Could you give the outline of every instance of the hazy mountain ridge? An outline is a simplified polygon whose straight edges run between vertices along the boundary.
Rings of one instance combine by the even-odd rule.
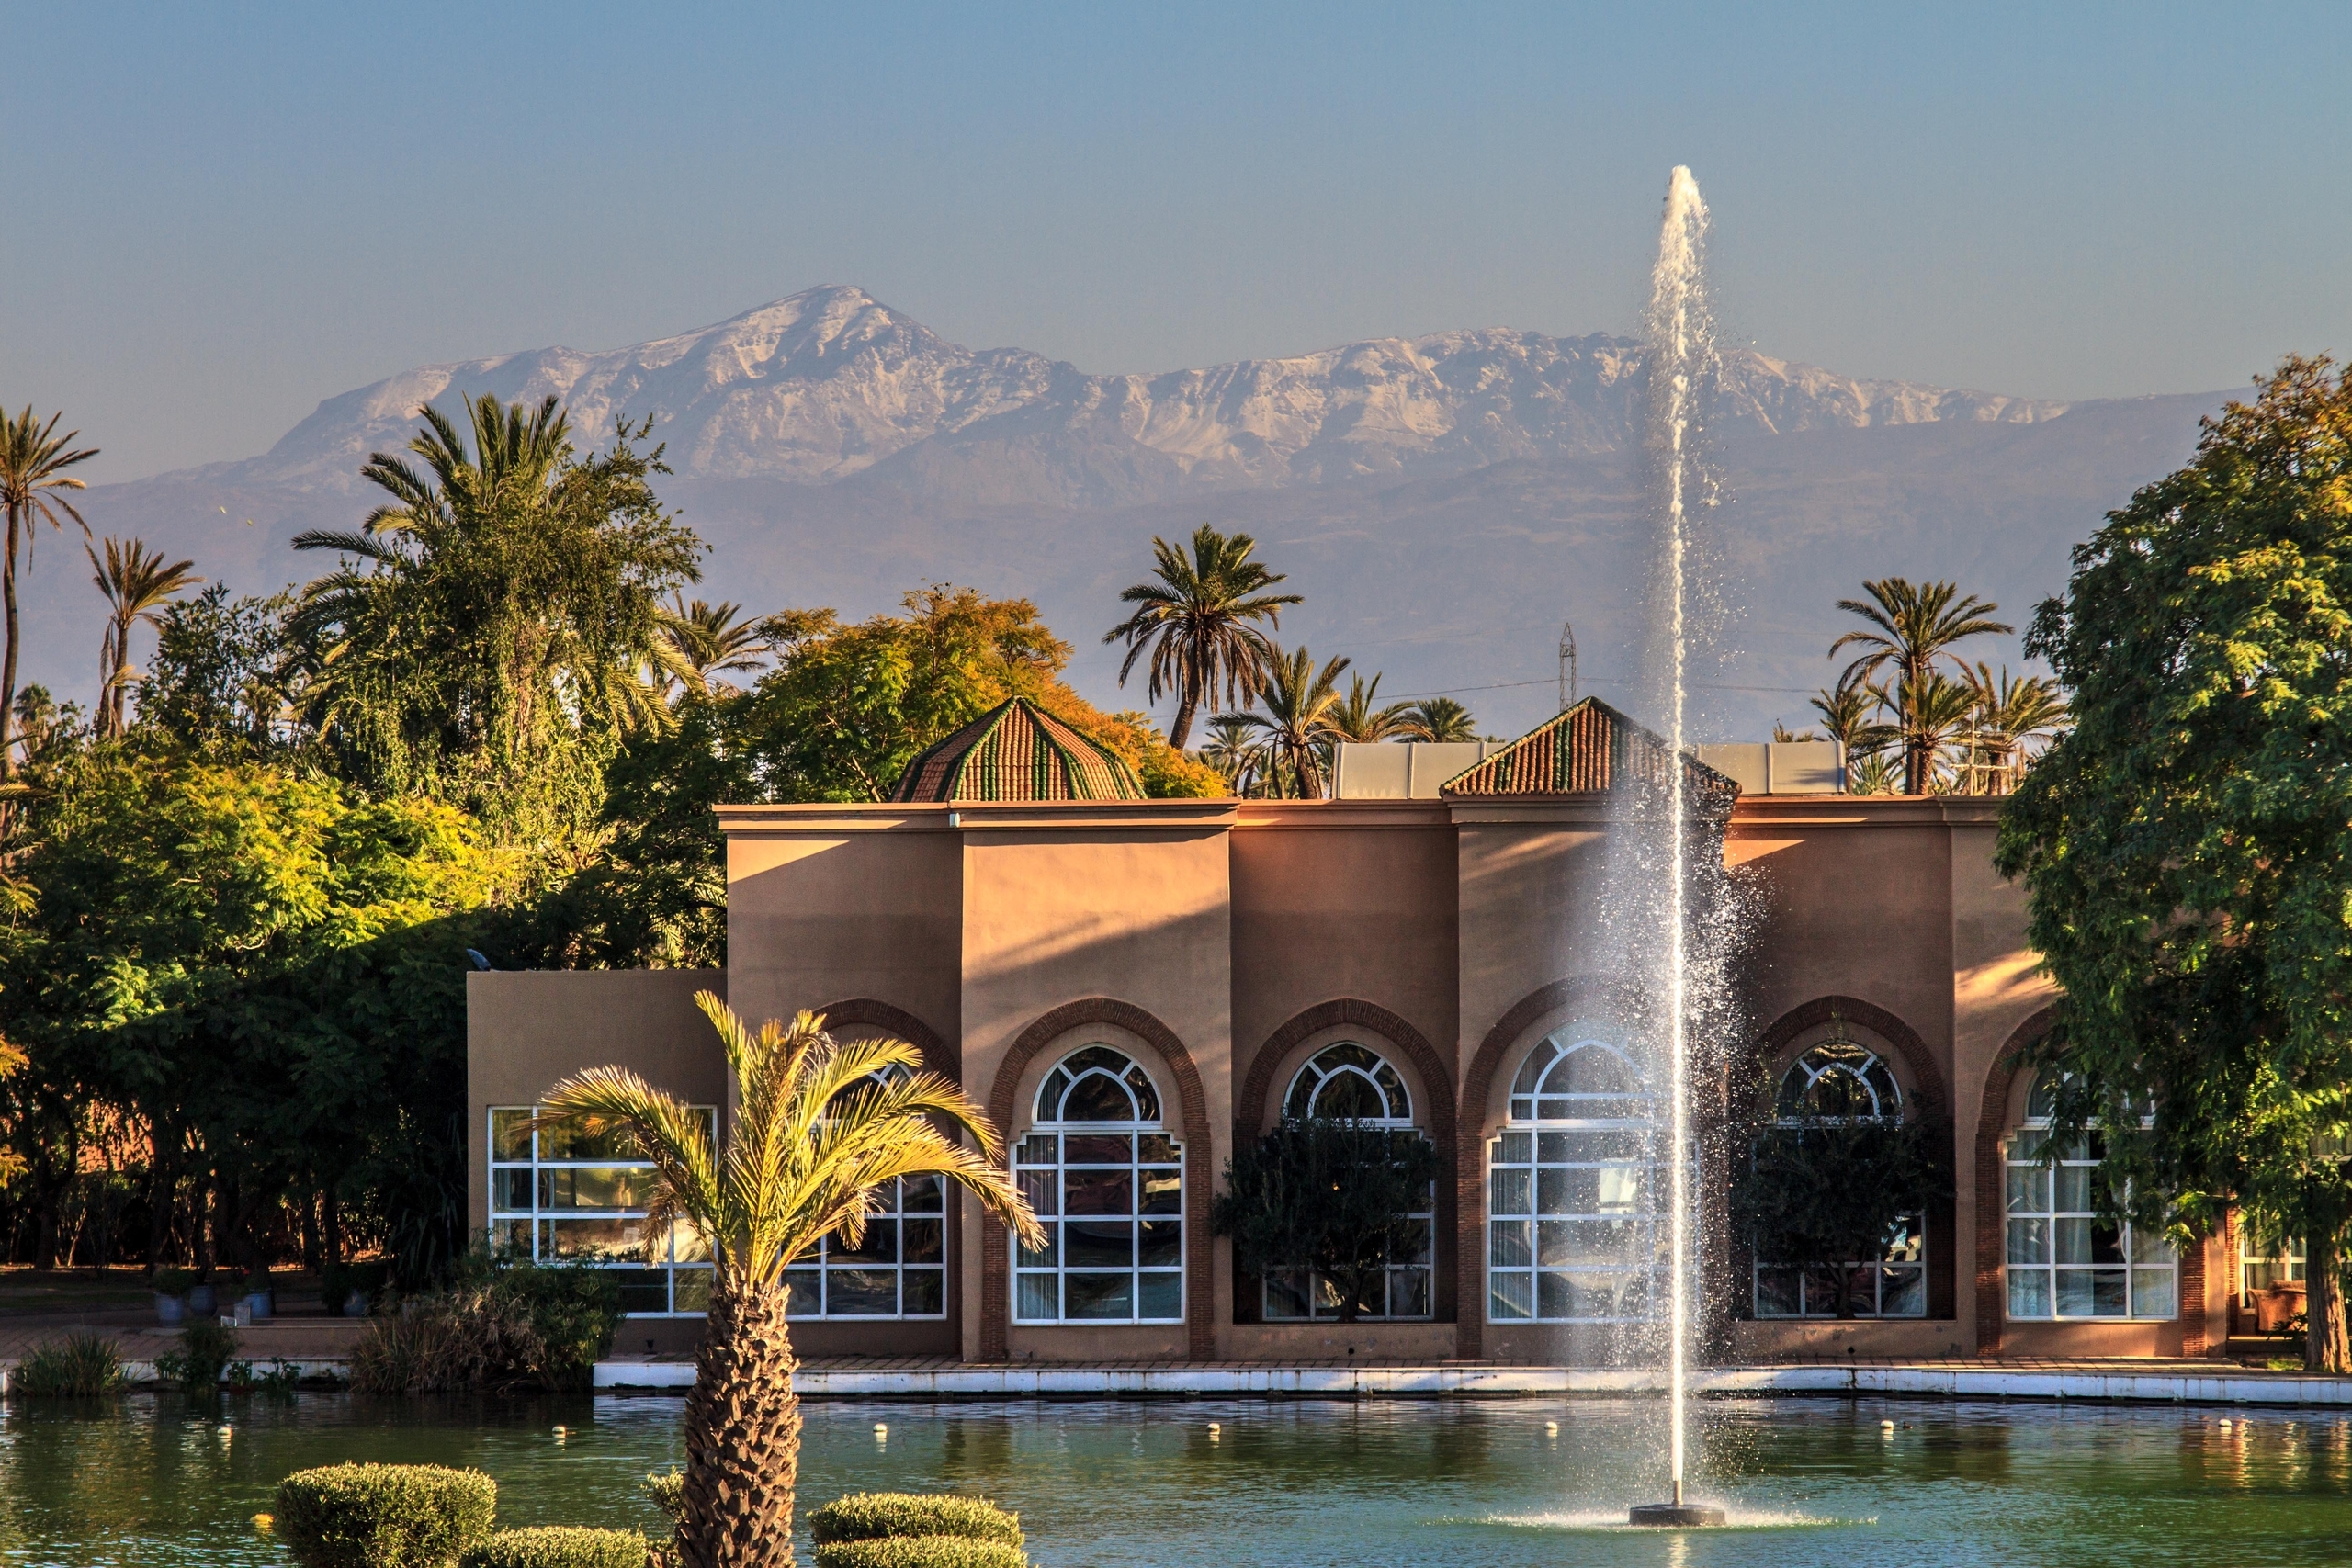
[[[617,418],[648,418],[680,477],[837,483],[893,465],[874,482],[969,503],[1129,503],[1191,489],[1291,484],[1467,471],[1497,461],[1623,452],[1634,443],[1646,385],[1638,342],[1600,335],[1566,339],[1501,328],[1372,340],[1299,355],[1148,375],[1097,376],[1023,349],[967,350],[852,287],[807,290],[703,330],[600,354],[558,347],[414,369],[325,401],[260,458],[202,470],[216,480],[351,488],[367,456],[404,443],[424,403],[453,409],[460,393],[489,391],[509,400],[560,396],[584,442],[607,439]],[[1720,422],[1772,433],[1953,420],[2029,423],[2062,415],[2066,404],[1897,382],[1861,380],[1743,350],[1727,356]]]

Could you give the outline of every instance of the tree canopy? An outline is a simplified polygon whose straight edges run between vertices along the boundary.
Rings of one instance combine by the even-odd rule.
[[[2052,1029],[2030,1059],[2056,1087],[2057,1141],[2103,1123],[2106,1184],[2143,1219],[2177,1220],[2183,1237],[2211,1227],[2233,1201],[2309,1246],[2311,1363],[2342,1371],[2346,1363],[2340,1281],[2352,1202],[2344,1143],[2352,1127],[2352,383],[2324,359],[2292,358],[2206,426],[2193,462],[2141,491],[2078,548],[2065,595],[2041,606],[2028,640],[2066,687],[2075,724],[2024,780],[2004,814],[1996,863],[2030,890],[2030,941],[2064,993]]]

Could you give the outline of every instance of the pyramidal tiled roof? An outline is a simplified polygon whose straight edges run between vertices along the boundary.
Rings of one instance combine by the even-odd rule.
[[[1595,698],[1587,698],[1447,782],[1442,792],[1449,797],[1516,796],[1607,792],[1629,782],[1662,790],[1668,786],[1671,750],[1663,739]],[[1686,753],[1683,761],[1688,784],[1698,806],[1727,807],[1738,792],[1735,782]]]
[[[894,802],[1138,800],[1146,795],[1132,769],[1119,758],[1020,696],[996,706],[913,759],[890,795]]]

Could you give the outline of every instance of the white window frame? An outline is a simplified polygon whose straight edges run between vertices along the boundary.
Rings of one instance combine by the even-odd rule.
[[[1016,1235],[1009,1238],[1012,1323],[1023,1325],[1175,1325],[1187,1321],[1189,1224],[1183,1203],[1186,1147],[1165,1129],[1158,1087],[1131,1053],[1103,1041],[1076,1047],[1057,1060],[1041,1083],[1030,1127],[1013,1149],[1014,1177],[1049,1235],[1046,1248],[1033,1253]],[[1125,1091],[1132,1115],[1116,1120],[1067,1122],[1044,1115],[1046,1096],[1052,1092],[1056,1111],[1079,1082],[1101,1073]],[[1064,1213],[1071,1172],[1122,1172],[1126,1175],[1127,1208],[1122,1215],[1091,1212],[1075,1220]],[[1065,1226],[1116,1222],[1128,1225],[1127,1266],[1072,1264]],[[1120,1316],[1069,1314],[1070,1280],[1105,1280],[1125,1274],[1127,1314]],[[1175,1225],[1177,1242],[1173,1264],[1143,1264],[1144,1225]],[[1110,1139],[1125,1140],[1125,1160],[1107,1158]],[[1106,1072],[1093,1052],[1117,1058],[1122,1069]],[[1146,1314],[1147,1295],[1152,1307],[1168,1307],[1172,1286],[1172,1312]],[[1041,1293],[1051,1289],[1052,1313],[1040,1310]],[[1099,1145],[1071,1147],[1078,1139],[1103,1140]],[[1107,1156],[1069,1159],[1072,1153]],[[1069,1070],[1084,1057],[1077,1074]]]
[[[1668,1228],[1662,1183],[1668,1128],[1659,1120],[1657,1094],[1621,1034],[1580,1025],[1554,1031],[1536,1045],[1514,1075],[1505,1128],[1487,1144],[1487,1322],[1497,1325],[1655,1323],[1666,1318]],[[1632,1090],[1547,1095],[1538,1093],[1555,1067],[1586,1048],[1604,1050],[1626,1069],[1635,1086]],[[1579,1278],[1622,1280],[1611,1303],[1621,1309],[1638,1285],[1641,1311],[1583,1314],[1545,1311],[1546,1279],[1556,1279],[1563,1297]],[[1574,1249],[1579,1226],[1590,1241],[1607,1226],[1623,1227],[1625,1236],[1615,1261],[1544,1261],[1549,1248]],[[1594,1171],[1592,1209],[1546,1209],[1547,1205],[1571,1201],[1586,1170]]]
[[[944,1177],[896,1178],[887,1188],[887,1201],[868,1217],[861,1249],[845,1255],[835,1235],[821,1237],[813,1250],[786,1269],[783,1279],[790,1290],[786,1314],[789,1321],[939,1321],[947,1316],[948,1190]],[[836,1298],[861,1284],[871,1287],[876,1276],[888,1275],[892,1311],[861,1312],[836,1308]],[[907,1310],[910,1282],[920,1293],[925,1285],[936,1290],[935,1310]],[[928,1258],[910,1260],[910,1235],[920,1235],[926,1227],[936,1235]],[[910,1188],[915,1201],[931,1207],[907,1208]],[[877,1257],[887,1237],[888,1258]]]
[[[2239,1275],[2241,1301],[2248,1301],[2267,1290],[2306,1283],[2307,1248],[2301,1237],[2282,1237],[2278,1253],[2265,1255],[2241,1252]],[[2271,1276],[2259,1283],[2255,1282],[2253,1272],[2256,1269],[2274,1271]],[[2242,1226],[2241,1235],[2251,1235],[2251,1230]]]
[[[583,1263],[617,1271],[661,1275],[662,1311],[624,1311],[628,1318],[703,1317],[714,1270],[700,1238],[684,1220],[673,1224],[666,1235],[650,1239],[643,1235],[644,1207],[569,1207],[554,1202],[561,1174],[582,1172],[652,1173],[653,1161],[638,1158],[559,1158],[543,1156],[543,1144],[556,1134],[538,1128],[523,1133],[527,1144],[521,1158],[507,1153],[515,1118],[528,1119],[545,1107],[492,1106],[487,1111],[485,1126],[490,1160],[488,1218],[492,1248],[504,1255],[547,1262]],[[631,1224],[638,1223],[638,1241],[612,1250],[562,1251],[559,1246],[562,1227],[590,1223]],[[695,1106],[689,1109],[706,1117],[715,1147],[718,1115],[715,1106]],[[530,1201],[526,1205],[511,1202],[518,1178]],[[624,1292],[650,1289],[649,1281],[624,1283]],[[663,1255],[657,1262],[645,1256],[655,1249]]]
[[[1314,1115],[1322,1095],[1336,1078],[1350,1075],[1367,1084],[1389,1111],[1385,1116],[1351,1118],[1359,1126],[1427,1135],[1415,1121],[1409,1089],[1385,1053],[1363,1041],[1335,1041],[1317,1049],[1295,1073],[1283,1100],[1285,1119]],[[1433,1183],[1425,1207],[1409,1211],[1405,1218],[1421,1223],[1422,1242],[1418,1260],[1390,1261],[1383,1267],[1379,1310],[1359,1312],[1356,1321],[1428,1321],[1434,1317],[1435,1272],[1434,1268],[1435,1203]],[[1330,1323],[1341,1315],[1337,1286],[1316,1269],[1292,1269],[1272,1270],[1261,1283],[1261,1316],[1267,1323]],[[1349,1048],[1374,1057],[1377,1071],[1349,1062],[1320,1067],[1326,1058]],[[1276,1311],[1278,1287],[1304,1300],[1307,1309],[1304,1314]],[[1396,1310],[1412,1304],[1418,1283],[1419,1310]]]
[[[1928,1312],[1928,1255],[1924,1212],[1903,1216],[1903,1227],[1877,1261],[1852,1260],[1828,1267],[1852,1273],[1869,1269],[1871,1281],[1867,1308],[1858,1301],[1853,1308],[1856,1318],[1925,1319]],[[1807,1074],[1805,1099],[1822,1078],[1835,1072],[1856,1078],[1875,1111],[1873,1116],[1828,1118],[1839,1122],[1871,1120],[1901,1122],[1905,1110],[1902,1089],[1887,1055],[1849,1036],[1839,1034],[1810,1043],[1792,1059],[1782,1076],[1775,1100],[1785,1105],[1787,1079],[1802,1070]],[[1813,1307],[1811,1269],[1757,1258],[1751,1267],[1751,1310],[1757,1321],[1784,1321],[1833,1319],[1836,1313],[1834,1284],[1828,1303],[1817,1310]],[[1767,1271],[1795,1275],[1795,1312],[1766,1309],[1765,1280]],[[1807,1065],[1815,1053],[1834,1044],[1860,1050],[1866,1059],[1860,1066],[1846,1061],[1826,1062],[1817,1068]],[[1891,1276],[1907,1276],[1909,1303],[1895,1311],[1886,1310]],[[1799,1124],[1796,1117],[1782,1111],[1774,1121],[1781,1128]],[[1870,1076],[1873,1066],[1881,1070],[1888,1088],[1883,1092]],[[1894,1097],[1894,1110],[1886,1110],[1887,1093]]]
[[[2159,1239],[2144,1243],[2128,1220],[2114,1228],[2120,1262],[2060,1261],[2061,1242],[2073,1235],[2086,1251],[2104,1224],[2091,1201],[2091,1182],[2098,1162],[2096,1133],[2052,1167],[2041,1162],[2052,1118],[2038,1109],[2040,1084],[2029,1089],[2028,1116],[2004,1145],[2004,1296],[2006,1318],[2022,1322],[2154,1322],[2177,1320],[2180,1314],[2178,1258],[2172,1247]],[[2097,1276],[2122,1275],[2124,1312],[2063,1312],[2061,1287],[2098,1289]],[[2141,1311],[2143,1285],[2161,1280],[2166,1298],[2163,1311]],[[2061,1281],[2060,1275],[2093,1278]]]

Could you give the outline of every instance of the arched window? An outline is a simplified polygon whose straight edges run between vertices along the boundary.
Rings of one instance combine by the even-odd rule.
[[[858,1246],[849,1246],[838,1233],[827,1235],[786,1269],[788,1318],[934,1319],[945,1316],[945,1188],[940,1176],[898,1178],[881,1187]],[[895,1066],[879,1071],[843,1091],[836,1100],[910,1077],[907,1068]]]
[[[1182,1148],[1162,1127],[1159,1091],[1147,1072],[1121,1051],[1099,1043],[1078,1049],[1046,1074],[1035,1098],[1034,1124],[1013,1151],[1016,1177],[1047,1235],[1043,1247],[1033,1249],[1013,1237],[1014,1320],[1021,1323],[1097,1322],[1172,1323],[1183,1321]]]
[[[1535,1046],[1512,1082],[1506,1129],[1489,1143],[1489,1319],[1498,1322],[1645,1322],[1659,1314],[1664,1301],[1657,1167],[1665,1151],[1657,1097],[1625,1045],[1585,1026],[1558,1031]]]
[[[1344,1041],[1317,1052],[1295,1075],[1285,1100],[1284,1114],[1289,1118],[1329,1117],[1410,1127],[1413,1120],[1409,1096],[1400,1076],[1385,1059],[1367,1045]]]
[[[1284,1117],[1295,1120],[1315,1117],[1342,1119],[1402,1133],[1415,1131],[1409,1093],[1396,1067],[1370,1045],[1343,1041],[1317,1051],[1295,1074],[1284,1100]],[[1432,1314],[1434,1190],[1408,1217],[1413,1240],[1392,1255],[1357,1310],[1358,1319],[1426,1319]],[[1336,1320],[1342,1314],[1344,1288],[1317,1270],[1298,1269],[1272,1270],[1262,1282],[1261,1313],[1268,1321]]]
[[[2023,1126],[2012,1136],[2007,1156],[2007,1316],[2013,1319],[2169,1319],[2177,1315],[2177,1261],[2160,1234],[2101,1217],[2094,1181],[2103,1154],[2102,1136],[2096,1132],[2053,1150],[2049,1145],[2054,1086],[2043,1077],[2030,1089]]]
[[[1834,1316],[1842,1282],[1859,1317],[1921,1317],[1926,1314],[1926,1243],[1923,1214],[1913,1213],[1897,1220],[1879,1258],[1805,1268],[1758,1258],[1753,1268],[1753,1312],[1760,1318]],[[1782,1127],[1822,1122],[1898,1122],[1904,1114],[1904,1096],[1884,1055],[1837,1028],[1829,1036],[1804,1049],[1783,1072],[1775,1095],[1776,1119]]]

